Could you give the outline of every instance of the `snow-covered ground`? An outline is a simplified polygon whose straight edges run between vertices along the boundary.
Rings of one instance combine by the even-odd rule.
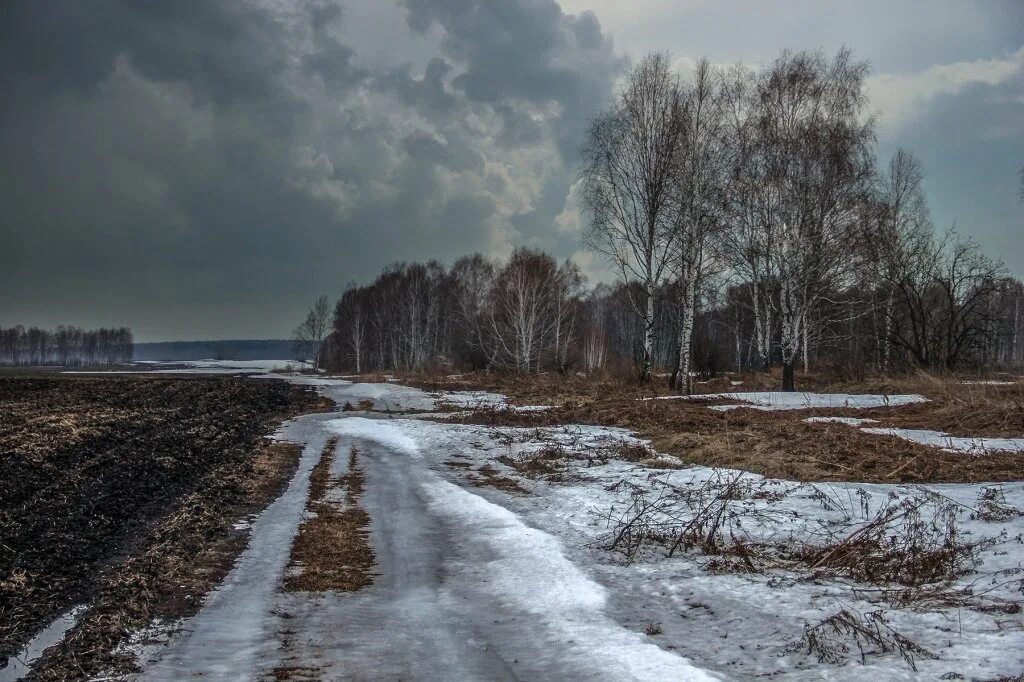
[[[286,379],[315,388],[353,411],[303,416],[286,424],[277,436],[305,445],[299,467],[286,492],[251,523],[251,542],[231,573],[192,620],[145,634],[164,636],[166,644],[135,645],[143,670],[138,679],[261,679],[283,665],[316,668],[324,679],[487,679],[688,680],[778,677],[785,679],[934,679],[950,673],[987,680],[1024,669],[1024,621],[1019,613],[984,613],[973,609],[921,604],[899,608],[870,599],[870,591],[845,579],[778,569],[749,573],[717,570],[708,556],[686,551],[668,559],[659,547],[639,551],[630,563],[609,549],[610,518],[621,516],[642,490],[652,500],[670,490],[697,490],[735,480],[744,484],[729,531],[751,543],[800,540],[863,523],[884,506],[922,494],[918,488],[895,485],[804,484],[703,467],[659,469],[603,456],[613,447],[643,444],[621,429],[569,425],[539,429],[498,428],[433,421],[429,411],[445,405],[502,407],[505,399],[495,394],[432,394],[393,383],[371,384],[292,374]],[[367,486],[360,503],[371,516],[371,540],[377,559],[375,583],[361,592],[311,594],[281,591],[292,540],[303,518],[311,471],[330,437],[337,437],[339,455],[356,446]],[[983,551],[981,572],[961,579],[991,600],[1017,598],[1006,572],[1021,569],[1022,547],[1009,541],[1024,533],[1024,516],[1004,515],[986,522],[977,511],[986,485],[929,485],[954,508],[962,538],[1004,537]],[[848,641],[847,664],[820,662],[803,647],[804,628],[842,609],[865,614],[883,609],[891,626],[939,657],[916,656],[916,672],[894,652],[867,655],[862,666],[855,644]],[[560,460],[561,481],[521,478],[507,463],[551,447],[580,456]],[[800,399],[800,406],[846,407],[913,403],[919,396],[846,396]],[[525,495],[479,484],[484,465],[519,480]],[[1024,509],[1024,484],[1011,483],[998,490],[1003,509]],[[349,457],[335,456],[331,476],[346,473]],[[766,397],[753,399],[762,407],[790,403]],[[737,400],[777,394],[723,394]]]
[[[961,437],[953,436],[947,433],[932,430],[883,427],[864,427],[865,424],[877,424],[879,420],[832,416],[818,416],[804,419],[807,423],[838,423],[858,427],[863,433],[891,436],[952,452],[960,452],[969,454],[980,455],[996,452],[1024,452],[1024,438]]]
[[[862,428],[864,432],[880,435],[888,435],[954,452],[962,452],[970,454],[983,454],[1002,451],[1019,452],[1024,451],[1024,438],[955,437],[946,433],[932,430],[876,427],[878,428]]]
[[[646,398],[642,400],[667,400],[676,399],[701,401],[715,399],[735,400],[737,404],[708,406],[712,409],[722,411],[745,408],[769,411],[820,408],[851,408],[864,409],[893,406],[898,406],[927,401],[925,397],[916,394],[894,395],[859,394],[828,394],[804,392],[732,392],[724,393],[661,396],[654,398]]]
[[[836,416],[818,416],[816,417],[809,417],[803,420],[809,423],[838,423],[853,426],[859,426],[864,424],[877,423],[877,420],[865,418],[844,417]]]

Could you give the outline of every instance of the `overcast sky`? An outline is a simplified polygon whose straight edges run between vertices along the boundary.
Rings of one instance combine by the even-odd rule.
[[[799,2],[630,0],[366,0],[299,2],[294,0],[145,2],[5,0],[0,10],[0,325],[130,325],[139,340],[287,337],[316,295],[338,296],[349,280],[367,281],[391,261],[436,258],[446,262],[473,250],[500,257],[519,244],[540,247],[600,272],[579,242],[580,221],[571,189],[586,120],[607,102],[623,72],[649,50],[669,50],[682,70],[702,55],[720,63],[768,64],[785,47],[835,50],[844,44],[872,65],[870,93],[879,118],[879,156],[885,159],[898,144],[910,148],[923,161],[934,222],[974,236],[1018,276],[1024,275],[1024,206],[1017,202],[1017,171],[1024,162],[1024,2]]]

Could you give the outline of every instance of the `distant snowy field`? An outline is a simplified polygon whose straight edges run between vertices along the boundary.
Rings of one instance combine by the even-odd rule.
[[[182,374],[265,374],[281,371],[297,371],[312,368],[310,363],[297,360],[208,360],[172,362],[152,361],[138,361],[133,363],[138,369],[100,370],[63,370],[63,374],[133,374],[137,373]]]

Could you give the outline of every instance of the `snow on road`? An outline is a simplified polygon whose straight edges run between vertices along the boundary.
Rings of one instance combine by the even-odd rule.
[[[608,589],[590,579],[586,571],[566,557],[560,539],[525,523],[516,513],[445,479],[439,458],[455,443],[468,452],[485,439],[478,429],[412,419],[389,419],[380,414],[339,413],[304,416],[288,424],[278,436],[305,444],[299,469],[285,493],[253,523],[251,543],[223,584],[209,596],[199,614],[184,623],[168,644],[138,648],[144,668],[138,679],[259,679],[299,660],[329,679],[477,679],[710,680],[719,677],[660,647],[640,632],[623,627],[608,610]],[[356,445],[367,483],[361,503],[371,517],[371,539],[377,558],[377,577],[373,586],[354,594],[287,593],[280,590],[291,544],[303,515],[311,471],[326,440],[338,435],[338,453]],[[436,397],[395,384],[369,385],[311,377],[293,377],[295,382],[316,386],[340,404],[371,400],[378,409],[431,409]],[[342,475],[348,465],[346,457],[335,457],[331,475]]]
[[[201,675],[209,679],[255,679],[261,661],[272,655],[276,645],[277,618],[273,611],[281,577],[289,559],[291,544],[303,515],[309,487],[309,474],[318,461],[328,435],[319,425],[324,421],[323,415],[307,415],[291,422],[279,433],[279,438],[305,444],[297,471],[284,493],[253,522],[249,545],[223,583],[208,596],[201,611],[184,625],[184,632],[168,646],[146,652],[156,655],[145,668],[144,679],[180,679],[184,674]]]
[[[168,644],[142,648],[143,679],[261,679],[286,666],[302,666],[328,679],[509,680],[513,679],[660,680],[743,679],[761,675],[791,679],[934,679],[948,672],[988,679],[1024,668],[1024,625],[1019,614],[995,617],[968,609],[891,609],[888,615],[901,632],[940,654],[937,660],[918,660],[916,673],[894,655],[870,657],[843,667],[819,662],[797,646],[805,623],[813,623],[843,607],[868,612],[879,605],[851,595],[849,585],[782,574],[714,573],[697,557],[640,556],[628,566],[600,546],[608,528],[601,516],[628,506],[634,486],[699,486],[715,477],[739,476],[770,493],[744,502],[779,517],[774,527],[744,526],[743,533],[776,537],[827,527],[855,514],[859,504],[874,509],[894,498],[916,494],[917,488],[894,485],[802,484],[701,467],[662,472],[619,460],[581,458],[561,483],[521,479],[530,495],[471,485],[474,470],[485,464],[513,474],[497,457],[518,458],[552,444],[589,455],[635,438],[621,429],[569,425],[539,429],[496,428],[429,421],[420,413],[454,401],[396,384],[361,384],[319,377],[291,376],[293,382],[314,386],[340,404],[371,401],[374,410],[304,416],[287,424],[279,436],[306,444],[298,471],[286,492],[253,523],[251,544],[229,576]],[[371,518],[371,540],[377,559],[375,583],[359,592],[311,594],[280,589],[291,543],[303,516],[310,472],[329,437],[339,437],[337,453],[344,455],[355,445],[367,485],[360,502]],[[965,516],[962,530],[970,537],[1024,534],[1024,516],[991,523]],[[846,396],[809,399],[826,407],[913,403],[919,396]],[[986,572],[1019,570],[1020,550],[1000,545],[984,555]],[[929,486],[967,511],[977,504],[981,485]],[[1024,484],[1013,483],[1000,489],[1008,505],[1024,509]],[[335,456],[331,476],[347,472],[348,456]],[[765,397],[762,407],[780,403]]]

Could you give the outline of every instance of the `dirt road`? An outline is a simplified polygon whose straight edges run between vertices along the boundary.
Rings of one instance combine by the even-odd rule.
[[[567,558],[556,538],[525,524],[516,514],[449,480],[439,473],[435,444],[460,437],[458,427],[372,412],[307,415],[291,422],[279,437],[305,444],[298,470],[287,490],[253,523],[251,543],[223,585],[168,644],[145,648],[142,679],[257,679],[274,676],[289,679],[421,679],[425,680],[588,679],[710,679],[714,678],[615,622],[606,611],[606,592]],[[355,445],[366,481],[361,503],[372,519],[370,536],[376,557],[374,584],[355,593],[304,593],[282,589],[291,543],[303,518],[310,474],[331,437],[338,438],[330,478],[344,476],[350,461],[344,455]],[[393,391],[344,382],[312,381],[339,404],[373,400],[376,407],[397,411],[430,407],[431,397],[399,386]]]

